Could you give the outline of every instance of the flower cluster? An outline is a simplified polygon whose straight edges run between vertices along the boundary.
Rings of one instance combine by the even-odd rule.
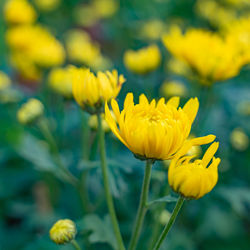
[[[161,59],[161,55],[159,50],[157,46],[156,45],[152,45],[147,47],[136,51],[130,50],[126,51],[124,55],[124,63],[127,68],[131,71],[137,74],[145,74],[150,72],[154,70],[159,66]]]
[[[163,40],[165,46],[176,58],[186,63],[199,77],[201,83],[205,85],[209,85],[217,81],[222,81],[233,77],[237,75],[243,65],[247,63],[246,56],[238,46],[226,39],[221,38],[220,36],[212,32],[200,29],[188,29],[185,34],[182,34],[181,29],[176,26],[171,29],[170,33],[164,35]]]

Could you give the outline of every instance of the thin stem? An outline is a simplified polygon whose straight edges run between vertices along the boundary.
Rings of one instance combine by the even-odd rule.
[[[103,178],[104,188],[106,200],[109,211],[109,215],[110,215],[113,228],[118,245],[118,249],[121,250],[125,250],[124,244],[122,238],[119,227],[115,211],[113,200],[110,189],[108,181],[108,173],[106,156],[105,145],[105,135],[104,131],[102,127],[102,120],[100,112],[98,115],[98,132],[100,147],[101,167]]]
[[[176,218],[184,202],[185,198],[181,196],[180,196],[173,211],[169,220],[169,221],[165,227],[156,244],[153,249],[156,250],[158,250],[166,237],[172,226],[175,221]]]
[[[152,162],[151,160],[147,160],[146,162],[146,166],[145,170],[144,177],[141,194],[140,199],[139,207],[137,213],[136,219],[132,235],[129,246],[128,250],[132,250],[136,249],[137,244],[142,227],[144,219],[147,209],[147,201],[149,189],[150,179],[151,174]]]
[[[48,123],[45,118],[41,118],[38,122],[38,126],[40,129],[43,135],[49,144],[51,148],[52,153],[54,154],[54,158],[57,165],[66,175],[68,180],[72,185],[76,186],[78,181],[76,177],[72,175],[72,174],[64,165],[61,160],[60,154],[55,140],[52,134],[48,125]]]
[[[81,250],[81,248],[75,239],[74,238],[71,242],[71,243],[74,247],[76,250]]]

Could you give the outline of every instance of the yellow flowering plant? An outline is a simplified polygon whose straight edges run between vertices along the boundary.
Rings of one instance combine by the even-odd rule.
[[[202,85],[208,86],[218,81],[223,81],[231,78],[237,75],[244,64],[246,64],[245,55],[241,53],[241,51],[238,46],[226,39],[224,39],[217,34],[206,30],[198,29],[188,29],[184,35],[177,26],[174,26],[169,33],[163,36],[163,43],[173,56],[187,64],[197,75]]]
[[[160,160],[175,159],[183,147],[187,144],[192,146],[196,146],[209,143],[216,138],[212,135],[189,140],[188,137],[190,133],[191,127],[198,111],[199,103],[197,98],[192,98],[185,104],[183,108],[179,107],[179,97],[173,97],[165,103],[165,99],[161,98],[157,103],[154,99],[149,103],[145,95],[140,95],[139,100],[139,104],[134,104],[132,93],[128,93],[124,102],[124,109],[120,111],[118,104],[113,98],[111,101],[112,110],[115,116],[112,116],[106,101],[105,112],[106,120],[112,131],[121,142],[132,151],[135,157],[146,161],[146,165],[142,187],[140,202],[132,235],[129,245],[129,250],[134,250],[136,248],[143,222],[147,208],[147,199],[148,195],[152,164],[156,160]]]
[[[126,68],[136,74],[145,74],[155,70],[159,65],[161,61],[161,55],[159,49],[156,45],[152,45],[138,50],[137,51],[129,50],[126,51],[123,58]]]
[[[5,5],[4,8],[4,16],[7,23],[12,24],[29,24],[35,22],[37,15],[35,10],[30,3],[26,0],[7,0]]]
[[[97,76],[88,69],[72,67],[71,69],[72,77],[73,91],[73,95],[78,104],[84,109],[85,109],[91,113],[99,112],[99,109],[101,109],[104,102],[116,97],[120,91],[122,84],[126,81],[122,74],[119,76],[116,70],[104,72],[97,72]]]

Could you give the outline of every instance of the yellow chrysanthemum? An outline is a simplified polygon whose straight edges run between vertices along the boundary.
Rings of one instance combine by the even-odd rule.
[[[10,47],[13,52],[22,53],[27,59],[31,61],[35,64],[41,67],[49,67],[61,65],[65,59],[65,52],[63,47],[61,43],[57,40],[54,37],[47,29],[39,25],[23,25],[19,26],[9,29],[6,33],[6,39],[7,43]]]
[[[19,122],[26,125],[36,121],[39,118],[43,115],[44,111],[44,106],[38,99],[32,98],[25,103],[21,106],[17,113],[17,118]]]
[[[246,134],[242,128],[235,128],[230,135],[230,141],[232,145],[235,149],[239,151],[243,151],[247,149],[249,145],[249,138],[247,134]]]
[[[172,97],[166,104],[164,98],[161,98],[157,104],[154,99],[150,104],[144,94],[142,94],[139,99],[139,104],[134,104],[132,93],[128,93],[124,103],[124,109],[120,112],[117,102],[113,98],[111,105],[116,118],[114,118],[111,114],[107,104],[105,106],[105,111],[106,119],[111,129],[120,141],[131,150],[134,154],[140,158],[164,160],[172,158],[175,154],[182,146],[187,139],[191,130],[191,126],[197,114],[199,103],[197,98],[192,98],[185,104],[183,108],[178,108],[179,104],[179,97]]]
[[[99,58],[100,54],[100,50],[99,45],[91,40],[90,36],[86,32],[78,30],[73,30],[69,32],[68,33],[66,37],[66,47],[69,58],[72,62],[81,63],[85,64],[89,66],[93,63]]]
[[[52,11],[54,10],[60,5],[61,1],[62,0],[33,0],[35,1],[35,5],[42,11],[48,12],[46,11]]]
[[[11,83],[11,81],[7,74],[3,73],[5,72],[0,71],[0,91],[4,90],[10,87]]]
[[[187,92],[187,88],[186,87],[182,82],[178,81],[164,81],[163,85],[161,87],[161,91],[163,95],[163,96],[167,97],[178,96],[182,96],[180,97],[186,96]]]
[[[75,238],[76,232],[77,234],[76,226],[74,222],[68,219],[63,219],[65,220],[59,220],[54,224],[50,230],[50,236],[51,240],[57,244],[63,244],[68,243]]]
[[[218,81],[222,81],[236,76],[245,62],[244,57],[237,46],[227,40],[223,40],[220,36],[212,32],[199,29],[190,29],[184,34],[182,34],[180,29],[176,26],[171,29],[171,32],[163,37],[163,41],[168,50],[177,58],[187,64],[199,77],[201,84],[208,85]]]
[[[93,6],[93,8],[96,14],[99,18],[108,18],[114,15],[118,9],[119,8],[118,1],[112,0],[93,0],[92,4]]]
[[[249,17],[244,17],[236,20],[230,23],[227,29],[224,30],[224,35],[225,35],[228,42],[233,44],[236,48],[237,47],[242,55],[244,63],[249,63],[250,61],[250,17],[248,16]]]
[[[127,68],[131,71],[137,74],[143,74],[148,73],[154,70],[159,66],[161,59],[161,55],[159,50],[157,46],[156,45],[152,45],[147,47],[136,51],[130,50],[126,51],[124,55],[124,63],[126,67]]]
[[[72,79],[71,70],[68,68],[53,68],[49,74],[48,78],[49,86],[57,93],[63,96],[68,98],[72,97]]]
[[[72,67],[71,71],[72,73],[73,95],[78,104],[83,108],[86,106],[88,106],[96,108],[97,106],[100,107],[102,102],[108,101],[112,98],[116,97],[120,91],[122,85],[125,81],[123,75],[118,76],[118,73],[115,69],[111,72],[107,71],[104,73],[99,71],[96,76],[88,69],[79,68]]]
[[[4,7],[4,14],[6,22],[13,24],[27,24],[32,23],[36,20],[37,16],[35,11],[28,1],[24,0],[8,0],[5,6]]]
[[[192,145],[197,145],[204,144],[203,142],[201,143],[199,138],[191,140],[185,144],[182,148],[176,155],[171,162],[168,172],[168,178],[169,184],[174,191],[178,193],[187,198],[198,199],[202,197],[213,189],[217,182],[218,178],[218,166],[220,162],[220,158],[215,158],[214,155],[218,149],[219,143],[215,142],[208,148],[202,159],[203,160],[198,159],[194,161],[190,161],[195,157],[195,155],[189,156],[185,156],[185,155]],[[208,167],[208,163],[212,160],[211,164]]]
[[[159,40],[163,34],[163,33],[165,30],[165,23],[159,19],[154,19],[147,21],[142,24],[140,32],[139,32],[141,37],[144,38],[151,40]]]

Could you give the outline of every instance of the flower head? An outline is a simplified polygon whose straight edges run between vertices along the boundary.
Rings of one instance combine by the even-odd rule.
[[[144,74],[150,72],[154,70],[159,66],[161,59],[161,55],[159,50],[157,46],[156,45],[152,45],[147,47],[136,51],[130,50],[126,51],[124,55],[124,63],[127,68],[131,71],[137,74]]]
[[[185,104],[183,108],[178,108],[179,104],[179,97],[172,97],[166,104],[164,98],[161,98],[157,104],[154,99],[150,104],[144,94],[142,94],[139,99],[139,104],[134,104],[132,93],[128,93],[124,103],[124,109],[120,112],[117,102],[113,98],[111,105],[116,118],[113,118],[107,104],[105,106],[105,113],[107,122],[113,132],[121,142],[131,150],[137,157],[144,159],[155,159],[162,160],[171,159],[182,146],[188,137],[194,120],[198,110],[199,103],[197,98],[192,98]]]
[[[39,100],[32,98],[25,103],[24,103],[18,111],[17,116],[19,122],[23,124],[29,124],[36,121],[39,118],[43,115],[44,111],[44,107],[42,103]]]
[[[52,11],[54,10],[60,5],[61,1],[62,0],[33,0],[35,1],[35,5],[42,11],[46,12],[48,11]]]
[[[65,220],[59,220],[54,224],[50,230],[50,236],[51,240],[57,244],[64,244],[69,242],[74,239],[77,232],[75,223],[72,221],[68,219],[63,219]]]
[[[187,92],[187,88],[186,87],[182,82],[173,80],[174,81],[164,81],[163,86],[162,84],[161,90],[162,94],[167,97],[176,96],[186,96]]]
[[[237,75],[242,67],[246,62],[238,46],[231,42],[227,39],[223,39],[218,35],[209,31],[198,29],[190,29],[184,34],[182,34],[180,29],[176,26],[171,29],[171,32],[163,37],[164,44],[171,53],[178,59],[184,62],[198,75],[201,84],[208,85],[218,81],[222,81],[233,77]]]
[[[215,158],[214,155],[218,149],[219,143],[215,142],[209,147],[201,160],[199,159],[192,161],[195,156],[196,155],[186,156],[187,151],[194,145],[206,144],[208,142],[200,142],[200,138],[195,138],[197,139],[192,139],[184,145],[176,155],[171,162],[168,173],[168,178],[169,184],[175,192],[179,193],[183,196],[187,198],[198,199],[200,198],[212,190],[216,184],[218,179],[218,166],[220,162],[220,158]],[[208,163],[212,160],[211,164]]]
[[[7,74],[3,73],[5,72],[0,71],[0,91],[7,89],[9,86],[10,88],[11,82],[11,81]]]
[[[120,91],[122,85],[125,81],[123,75],[118,76],[118,73],[115,69],[111,72],[107,71],[105,72],[99,72],[95,76],[89,69],[79,68],[72,67],[72,71],[73,95],[78,104],[83,108],[91,107],[95,108],[99,108],[102,104],[102,102],[108,101],[112,98],[116,97]]]
[[[57,93],[67,98],[73,97],[72,96],[72,81],[71,72],[69,68],[56,68],[52,69],[49,75],[48,80],[50,87]]]
[[[37,16],[35,10],[30,4],[27,0],[9,0],[6,3],[5,7],[4,5],[4,14],[6,22],[13,24],[27,24],[32,23],[36,20]]]

